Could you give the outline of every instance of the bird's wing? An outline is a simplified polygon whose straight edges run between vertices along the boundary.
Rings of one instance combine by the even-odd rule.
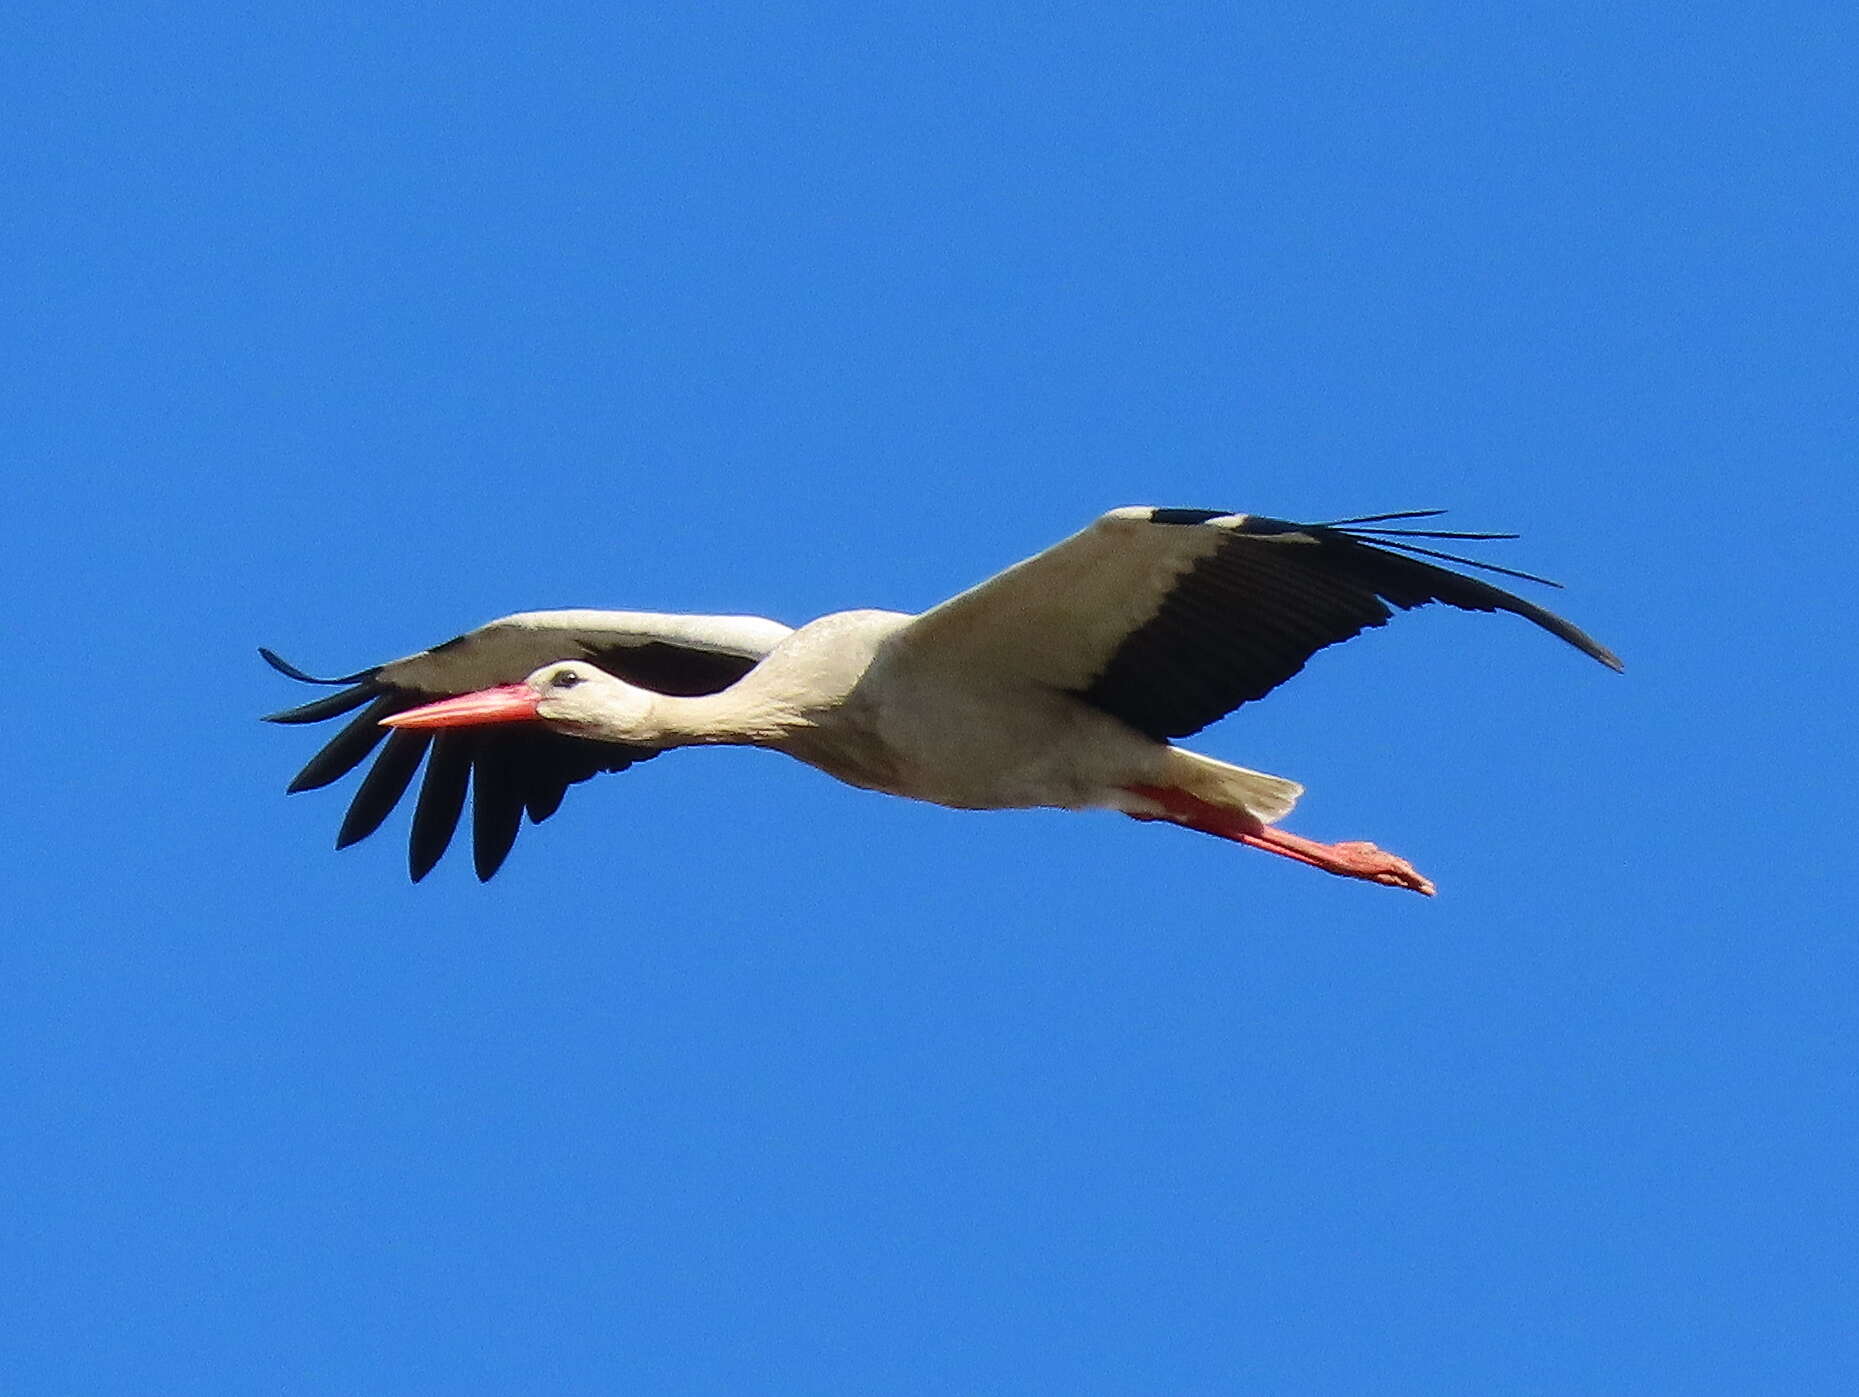
[[[438,699],[519,681],[555,660],[585,660],[634,685],[673,695],[707,695],[725,689],[758,663],[791,629],[774,621],[748,616],[690,616],[591,610],[527,612],[503,618],[424,651],[338,679],[315,679],[266,650],[260,652],[275,669],[298,681],[344,686],[335,694],[269,716],[267,721],[289,724],[317,723],[361,710],[313,757],[288,787],[292,793],[331,785],[380,750],[354,795],[337,838],[338,849],[372,834],[406,793],[430,749],[412,822],[408,867],[415,882],[424,877],[444,853],[461,818],[469,785],[472,804],[474,865],[479,879],[487,880],[502,866],[525,815],[538,824],[558,808],[568,786],[604,771],[619,771],[658,754],[655,748],[594,741],[526,724],[431,731],[382,728],[380,719]]]
[[[1416,553],[1539,581],[1546,580],[1426,549],[1412,539],[1511,537],[1369,527],[1385,520],[1429,517],[1435,510],[1310,525],[1218,511],[1134,507],[1111,511],[1085,530],[928,611],[899,633],[892,645],[899,663],[943,665],[974,677],[992,674],[1068,691],[1158,740],[1186,736],[1291,678],[1316,651],[1386,622],[1393,611],[1438,602],[1474,611],[1506,611],[1530,620],[1614,669],[1622,667],[1615,656],[1571,623],[1498,587],[1422,560]]]

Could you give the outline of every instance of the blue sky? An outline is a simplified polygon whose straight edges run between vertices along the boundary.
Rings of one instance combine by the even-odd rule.
[[[5,181],[4,588],[13,621],[0,762],[8,935],[0,939],[0,1386],[26,1393],[1139,1393],[1850,1392],[1857,1023],[1851,737],[1855,247],[1851,22],[1820,6],[749,6],[12,8],[0,49]],[[254,721],[301,695],[256,660],[257,644],[338,672],[410,651],[507,610],[556,605],[764,613],[793,623],[842,606],[924,607],[1125,503],[1317,517],[1450,505],[1462,527],[1522,530],[1496,557],[1568,582],[1551,601],[1626,657],[1620,678],[1509,618],[1419,613],[1336,652],[1196,745],[1307,783],[1295,830],[1384,843],[1439,881],[1431,903],[1111,815],[961,814],[862,794],[767,753],[684,753],[580,789],[487,888],[455,857],[417,889],[404,880],[404,824],[337,856],[341,793],[282,796],[315,738]]]

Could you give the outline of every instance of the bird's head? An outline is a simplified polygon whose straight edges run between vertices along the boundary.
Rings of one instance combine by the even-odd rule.
[[[500,686],[445,699],[384,718],[383,725],[404,728],[441,728],[538,721],[555,731],[611,741],[638,740],[649,722],[655,696],[649,691],[624,682],[596,666],[582,661],[557,661],[537,669],[520,683]]]

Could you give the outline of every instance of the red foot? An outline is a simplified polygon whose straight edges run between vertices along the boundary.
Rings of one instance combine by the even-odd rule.
[[[1279,830],[1241,812],[1219,807],[1174,788],[1131,786],[1130,792],[1163,805],[1173,820],[1188,827],[1298,861],[1337,875],[1356,878],[1392,887],[1407,888],[1428,896],[1435,895],[1435,886],[1407,861],[1360,840],[1327,845]]]

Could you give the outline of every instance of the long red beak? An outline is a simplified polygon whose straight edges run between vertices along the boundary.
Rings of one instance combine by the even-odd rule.
[[[513,684],[484,690],[439,701],[380,719],[382,725],[398,728],[444,728],[536,720],[539,695],[526,684]]]

